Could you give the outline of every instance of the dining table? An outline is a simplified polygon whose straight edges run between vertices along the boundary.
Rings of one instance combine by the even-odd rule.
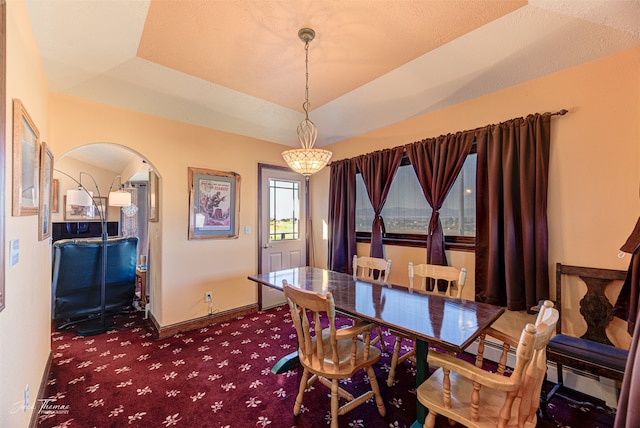
[[[428,293],[412,292],[406,287],[384,282],[356,278],[352,275],[321,268],[305,266],[252,275],[248,279],[269,287],[282,290],[284,281],[292,286],[325,294],[330,292],[333,296],[336,311],[346,316],[368,321],[375,324],[398,332],[416,340],[416,388],[427,379],[429,372],[427,357],[429,346],[436,347],[447,351],[462,352],[488,327],[502,315],[504,308],[494,305],[441,295]],[[274,367],[273,372],[284,373],[297,365],[297,351],[281,359]],[[417,401],[416,420],[411,427],[422,427],[426,414],[426,408]]]

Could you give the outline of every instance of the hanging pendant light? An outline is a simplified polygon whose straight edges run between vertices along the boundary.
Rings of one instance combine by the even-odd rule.
[[[306,83],[305,88],[305,100],[303,107],[305,114],[305,118],[299,125],[297,129],[298,138],[302,147],[303,148],[288,150],[281,154],[291,169],[307,177],[321,170],[329,161],[332,155],[330,151],[313,147],[317,137],[317,127],[309,118],[308,111],[310,106],[309,102],[308,71],[308,51],[309,43],[315,38],[315,31],[309,28],[303,28],[298,31],[298,36],[305,44],[305,67],[306,71],[305,78]]]

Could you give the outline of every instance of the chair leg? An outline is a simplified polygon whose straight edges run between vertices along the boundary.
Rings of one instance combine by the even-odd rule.
[[[377,326],[376,327],[376,331],[379,339],[381,351],[386,353],[387,351],[386,347],[386,343],[384,340],[381,327]]]
[[[338,423],[339,399],[338,391],[339,387],[337,378],[332,380],[331,389],[331,428],[339,428]]]
[[[557,383],[561,385],[563,384],[563,368],[562,364],[558,363],[557,364]]]
[[[433,410],[429,410],[424,423],[423,428],[434,428],[437,414]]]
[[[310,373],[309,371],[305,369],[302,376],[300,383],[299,390],[294,406],[294,416],[298,416],[300,413],[301,407],[303,400],[304,391],[305,391]]]
[[[558,363],[556,363],[557,371],[557,381],[556,385],[553,386],[551,390],[546,396],[545,400],[545,404],[549,404],[548,403],[558,390],[559,389],[563,386],[563,368],[562,364]]]
[[[398,363],[399,354],[402,338],[397,335],[396,340],[394,347],[392,358],[391,365],[389,373],[387,380],[387,386],[392,388],[396,370]]]
[[[366,371],[370,381],[370,385],[373,392],[378,411],[380,415],[384,417],[386,414],[386,409],[384,405],[384,402],[381,396],[379,387],[375,373],[372,367],[370,366],[366,368]]]

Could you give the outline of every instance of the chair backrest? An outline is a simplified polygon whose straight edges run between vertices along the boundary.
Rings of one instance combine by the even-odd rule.
[[[539,399],[547,368],[546,349],[547,345],[554,334],[559,317],[559,311],[553,307],[553,303],[547,300],[542,305],[535,324],[527,324],[523,330],[516,352],[516,364],[509,380],[515,383],[521,383],[519,394],[521,400],[518,413],[520,418],[532,418],[539,407]]]
[[[414,265],[413,262],[409,262],[408,271],[410,283],[409,287],[411,291],[421,291],[439,293],[437,283],[434,283],[431,291],[427,285],[427,279],[441,280],[446,281],[446,289],[444,292],[445,295],[449,295],[454,283],[457,287],[457,291],[455,297],[461,298],[463,288],[466,281],[466,268],[459,269],[454,267],[428,264],[420,264]],[[421,277],[421,288],[415,288],[414,280],[415,275]]]
[[[292,319],[297,333],[299,358],[308,366],[318,366],[324,370],[325,359],[329,359],[335,367],[339,365],[339,357],[337,345],[335,322],[335,310],[334,301],[331,293],[322,294],[300,289],[290,285],[283,279],[283,291],[290,307]],[[322,316],[323,312],[328,320],[329,344],[331,349],[325,350],[326,342],[315,338],[323,338]],[[310,317],[314,321],[312,326],[310,322]]]
[[[587,326],[587,330],[581,338],[609,345],[613,345],[607,334],[607,328],[614,317],[614,308],[607,298],[605,292],[614,282],[626,280],[627,271],[567,265],[556,263],[556,307],[560,312],[563,302],[563,279],[567,276],[573,276],[579,278],[586,286],[586,293],[578,301],[567,302],[567,306],[576,308],[575,312],[581,314]],[[561,318],[557,325],[557,333],[562,333]]]
[[[363,256],[359,257],[355,254],[353,257],[353,275],[354,279],[359,278],[370,279],[383,282],[387,282],[389,277],[392,263],[392,261],[383,259]]]
[[[101,309],[102,238],[78,238],[58,240],[52,245],[52,318],[56,320],[79,317],[95,313]],[[107,253],[106,280],[106,308],[110,310],[129,305],[133,302],[136,284],[137,237],[109,237],[106,244]]]

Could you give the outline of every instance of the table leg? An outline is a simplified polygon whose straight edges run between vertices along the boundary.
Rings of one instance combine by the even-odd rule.
[[[416,370],[416,389],[426,380],[429,374],[429,368],[427,360],[428,352],[428,343],[419,339],[418,339],[415,346]],[[416,421],[411,426],[411,428],[422,428],[426,417],[426,408],[416,399]]]

